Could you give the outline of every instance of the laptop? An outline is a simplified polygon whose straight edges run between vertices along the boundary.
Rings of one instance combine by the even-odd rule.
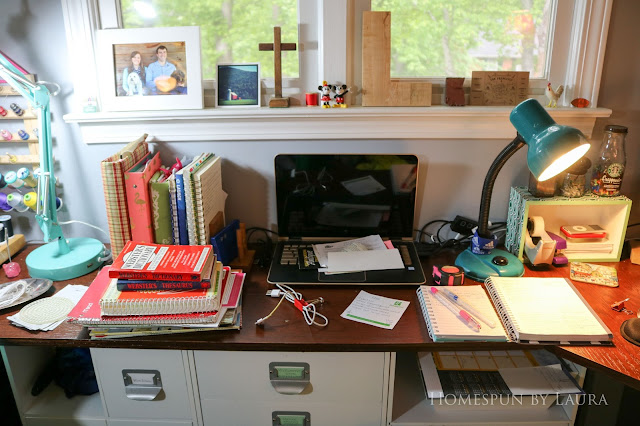
[[[420,285],[426,281],[412,238],[415,212],[418,160],[415,155],[365,154],[280,154],[275,157],[275,181],[279,240],[276,246],[267,279],[269,283],[293,285],[308,284],[339,284]],[[390,240],[402,257],[404,268],[399,269],[330,274],[318,271],[317,267],[304,261],[313,245],[363,237],[378,234],[385,240]]]

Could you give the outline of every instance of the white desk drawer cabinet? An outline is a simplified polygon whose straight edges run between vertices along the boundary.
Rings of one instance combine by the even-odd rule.
[[[236,352],[194,351],[197,380],[204,425],[240,425],[304,424],[304,426],[323,425],[384,425],[390,353],[311,353],[289,352]],[[273,412],[309,413],[310,423],[297,423],[294,417],[286,417],[280,422],[273,423]]]
[[[181,350],[103,349],[92,348],[91,352],[96,374],[104,401],[108,424],[137,424],[133,420],[145,421],[162,420],[167,425],[190,425],[195,419],[195,409],[193,403],[193,394],[187,362]],[[126,421],[122,423],[116,421]]]

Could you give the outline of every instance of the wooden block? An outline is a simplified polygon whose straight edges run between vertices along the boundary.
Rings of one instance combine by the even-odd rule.
[[[9,251],[10,251],[12,258],[26,245],[26,240],[23,234],[15,234],[8,238],[8,246],[9,250],[7,250],[7,243],[3,241],[0,244],[0,264],[3,263],[9,259]]]
[[[272,108],[285,108],[289,107],[289,99],[288,97],[278,98],[275,97],[270,99],[269,103],[269,107]]]
[[[389,100],[391,35],[390,30],[391,12],[374,12],[368,11],[363,13],[362,50],[362,106],[385,106]]]
[[[528,98],[529,78],[529,72],[493,71],[472,71],[472,77],[470,99],[470,105],[490,106],[511,105],[516,105]]]
[[[389,98],[386,104],[388,106],[431,106],[432,83],[417,82],[397,80],[390,80],[390,85]]]
[[[465,98],[463,85],[464,83],[464,78],[455,78],[447,77],[446,80],[445,103],[450,106],[465,106]]]
[[[365,11],[363,15],[362,58],[362,106],[431,106],[432,87],[431,83],[402,80],[392,80],[390,76],[391,48],[391,12],[375,12]]]
[[[242,269],[245,273],[249,272],[252,266],[256,251],[254,250],[247,250],[246,256],[242,257],[238,257],[231,261],[229,266],[234,269]]]
[[[631,250],[630,259],[633,264],[635,264],[640,265],[640,240],[634,240],[630,241]]]

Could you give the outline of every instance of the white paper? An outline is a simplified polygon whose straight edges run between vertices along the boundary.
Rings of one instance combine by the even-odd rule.
[[[328,252],[346,252],[372,250],[388,250],[379,234],[369,236],[360,238],[324,244],[314,244],[313,246],[314,252],[321,266],[326,268],[328,263]]]
[[[54,323],[44,324],[32,324],[22,320],[19,317],[19,312],[12,316],[6,317],[15,325],[35,331],[49,331],[54,329],[67,319],[63,319]],[[67,286],[52,296],[50,297],[64,297],[76,303],[80,300],[88,288],[88,286],[80,285],[67,285]]]
[[[511,391],[515,395],[566,394],[573,394],[582,392],[562,368],[560,364],[553,365],[523,368],[503,368],[499,369],[500,374]]]
[[[340,317],[358,322],[367,324],[386,329],[393,329],[396,324],[404,313],[410,302],[393,299],[371,294],[361,290],[354,300],[341,315]]]
[[[348,272],[376,270],[404,269],[404,265],[398,249],[352,252],[332,252],[328,253],[328,260],[327,273],[340,272]]]
[[[373,194],[377,192],[385,190],[387,188],[370,175],[362,177],[340,182],[351,194],[358,196],[363,196]]]

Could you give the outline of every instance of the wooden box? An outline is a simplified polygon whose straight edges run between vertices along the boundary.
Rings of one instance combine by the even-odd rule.
[[[570,252],[564,253],[569,261],[602,262],[614,262],[619,261],[626,232],[632,201],[625,196],[611,197],[601,197],[590,195],[578,198],[559,197],[543,198],[536,198],[529,193],[526,187],[511,187],[505,246],[507,250],[522,260],[525,241],[524,235],[527,231],[527,221],[530,216],[541,216],[544,220],[545,231],[562,236],[560,227],[566,225],[599,225],[607,231],[607,241],[612,247],[610,251]],[[600,242],[593,242],[594,246]]]

